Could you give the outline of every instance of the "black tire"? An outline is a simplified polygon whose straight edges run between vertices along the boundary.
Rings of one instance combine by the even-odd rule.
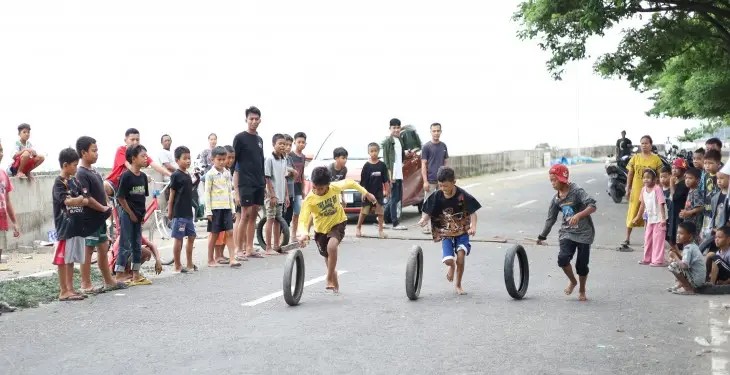
[[[421,247],[417,245],[414,245],[410,253],[407,264],[405,281],[406,287],[406,295],[411,300],[417,300],[419,296],[422,283],[423,273],[423,253]]]
[[[294,251],[289,253],[285,262],[285,265],[283,281],[283,296],[286,303],[291,306],[294,306],[298,305],[304,288],[305,266],[302,252],[298,248]],[[292,293],[292,274],[296,266],[296,276],[294,290]]]
[[[515,245],[508,249],[505,255],[504,268],[504,274],[505,284],[508,294],[515,299],[522,299],[525,295],[528,287],[529,279],[529,268],[527,255],[523,246],[519,245]],[[513,270],[515,257],[519,260],[520,277],[521,275],[519,288],[516,287],[514,279],[514,274]]]
[[[621,203],[623,199],[623,194],[621,194],[615,187],[611,189],[611,194],[610,194],[612,198],[615,203]]]
[[[283,217],[277,217],[280,227],[282,237],[281,238],[281,246],[289,245],[290,235],[289,227]],[[260,219],[257,225],[256,233],[259,247],[266,249],[266,244],[264,238],[264,229],[267,218],[265,217]]]

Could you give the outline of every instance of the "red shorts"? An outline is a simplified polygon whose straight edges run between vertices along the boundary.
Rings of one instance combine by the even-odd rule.
[[[13,173],[13,174],[17,174],[18,172],[22,172],[22,173],[27,175],[29,173],[36,167],[35,157],[32,157],[30,161],[25,167],[23,171],[18,171],[20,164],[21,157],[18,155],[13,158],[13,162],[10,168]]]

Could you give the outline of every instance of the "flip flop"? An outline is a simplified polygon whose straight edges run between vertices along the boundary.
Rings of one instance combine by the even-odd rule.
[[[18,309],[17,308],[17,307],[12,306],[5,302],[0,302],[0,313],[4,313],[13,312]]]
[[[59,301],[65,301],[63,302],[70,301],[83,301],[85,298],[83,296],[79,295],[71,295],[71,296],[60,298],[59,297]]]
[[[105,288],[101,286],[99,287],[93,287],[89,289],[80,289],[80,290],[82,294],[91,295],[96,295],[104,292],[105,290]]]
[[[228,259],[220,259],[216,261],[218,262],[216,263],[221,264],[228,264],[230,260]]]
[[[237,256],[239,255],[235,256],[235,260],[240,262],[241,261],[248,261],[248,257],[244,256]]]
[[[129,284],[131,285],[150,285],[153,283],[145,277],[142,277],[141,279],[135,281],[131,281],[133,282]]]
[[[697,293],[692,293],[685,290],[679,291],[680,290],[676,290],[672,292],[673,294],[682,295],[694,295]]]
[[[117,290],[124,289],[128,288],[128,285],[122,282],[118,282],[112,285],[105,285],[104,288],[105,291],[113,291]]]
[[[231,266],[229,267],[234,268],[239,268],[243,265],[240,263],[234,263],[229,265]]]
[[[266,257],[258,252],[255,252],[250,255],[246,257],[249,258],[264,258]]]

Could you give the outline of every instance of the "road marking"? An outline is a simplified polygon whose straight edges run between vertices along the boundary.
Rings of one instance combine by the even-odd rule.
[[[513,208],[521,208],[532,204],[538,201],[536,200],[531,200],[524,202],[517,205],[513,206]]]
[[[252,307],[257,305],[279,297],[283,296],[283,291],[279,291],[265,296],[250,302],[243,303],[240,305],[247,307]],[[303,284],[304,288],[312,285],[324,281],[326,278],[326,274],[321,276],[307,281]],[[340,270],[342,271],[338,271],[338,276],[348,272],[349,271],[344,270]]]
[[[474,184],[470,184],[462,187],[462,189],[467,189],[481,185],[481,183],[472,183]]]
[[[536,172],[532,172],[514,176],[505,177],[496,179],[495,181],[507,181],[520,179],[531,176],[545,174],[545,172],[543,171],[538,171]]]
[[[724,330],[722,321],[716,319],[711,315],[714,313],[720,315],[724,314],[725,309],[722,305],[710,299],[709,303],[710,317],[710,341],[709,345],[713,347],[711,358],[711,369],[713,375],[726,375],[730,374],[728,371],[728,359],[720,347],[728,341],[728,337]],[[694,339],[697,343],[699,337]]]
[[[596,181],[596,179],[594,178],[590,179],[585,182],[588,184],[590,184]]]

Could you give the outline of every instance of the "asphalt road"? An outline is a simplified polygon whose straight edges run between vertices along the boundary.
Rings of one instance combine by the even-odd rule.
[[[565,296],[562,291],[568,282],[556,264],[557,247],[554,237],[548,240],[549,246],[529,246],[530,284],[525,300],[512,300],[505,291],[503,275],[504,253],[509,244],[478,242],[468,258],[464,280],[465,296],[456,296],[440,262],[440,245],[429,241],[345,238],[339,262],[341,294],[326,293],[323,281],[306,287],[300,306],[288,307],[281,297],[266,297],[282,290],[283,256],[247,261],[242,269],[201,267],[198,273],[154,279],[154,284],[102,295],[81,302],[54,303],[0,317],[0,373],[14,374],[181,373],[293,373],[339,373],[620,374],[727,374],[728,297],[722,296],[675,296],[664,290],[673,283],[668,270],[637,265],[641,250],[627,254],[610,250],[622,240],[626,205],[613,203],[605,193],[605,179],[600,164],[573,168],[571,177],[598,198],[596,247],[592,253],[587,302],[577,302],[577,295]],[[480,213],[478,238],[505,237],[514,240],[536,237],[543,224],[551,191],[546,170],[495,175],[460,181],[486,206]],[[423,246],[425,268],[420,300],[408,301],[404,288],[404,273],[409,247],[415,244]],[[312,245],[304,250],[307,281],[324,275],[324,263]],[[416,227],[404,232],[390,232],[392,236],[425,238]],[[405,224],[413,225],[418,214],[408,209]],[[202,261],[202,245],[195,256]],[[640,231],[632,242],[640,243]],[[372,225],[366,231],[376,234]]]

